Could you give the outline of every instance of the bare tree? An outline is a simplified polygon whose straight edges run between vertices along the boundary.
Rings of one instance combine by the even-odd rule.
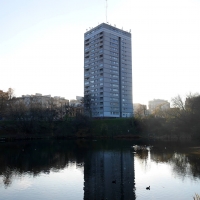
[[[145,117],[147,114],[147,109],[146,105],[141,105],[141,104],[136,107],[138,108],[135,108],[134,112],[134,116],[140,118]]]
[[[2,92],[4,91],[0,90],[0,118],[5,117],[6,112],[9,100],[11,100],[14,96],[14,90],[11,88],[9,88],[7,92]]]
[[[7,92],[8,94],[8,98],[9,100],[15,97],[14,93],[14,89],[10,88],[9,88]]]
[[[173,98],[172,98],[171,102],[172,100],[172,106],[176,108],[179,108],[181,110],[185,110],[185,105],[183,101],[183,100],[179,94],[178,96],[177,96]]]

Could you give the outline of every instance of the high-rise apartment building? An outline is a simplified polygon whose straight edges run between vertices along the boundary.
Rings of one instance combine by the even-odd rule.
[[[91,100],[90,105],[91,112],[93,117],[128,117],[133,115],[132,92],[132,64],[131,41],[131,33],[122,30],[108,24],[102,23],[96,27],[91,29],[84,34],[84,94],[85,98],[89,98]]]

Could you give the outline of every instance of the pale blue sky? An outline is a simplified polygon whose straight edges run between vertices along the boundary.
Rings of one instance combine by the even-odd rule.
[[[71,1],[63,0],[20,0],[16,1],[12,0],[0,0],[0,89],[6,90],[10,87],[14,88],[16,95],[41,93],[45,95],[62,96],[71,99],[83,95],[83,55],[84,33],[89,27],[93,27],[105,21],[105,0],[75,0]],[[154,98],[159,98],[169,100],[178,94],[184,95],[190,92],[199,92],[200,88],[199,74],[200,64],[200,0],[108,0],[108,22],[112,25],[116,24],[117,27],[126,30],[132,30],[133,89],[133,103],[146,103]]]

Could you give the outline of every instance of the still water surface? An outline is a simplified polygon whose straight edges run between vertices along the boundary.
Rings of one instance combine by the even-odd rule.
[[[195,193],[200,193],[200,156],[198,144],[186,143],[176,143],[134,140],[72,140],[68,141],[54,140],[41,141],[30,141],[10,143],[0,143],[0,199],[5,200],[45,200],[49,199],[56,200],[69,199],[67,200],[98,199],[109,199],[113,200],[124,199],[124,200],[133,199],[141,200],[146,199],[171,199],[192,200]],[[150,185],[150,190],[145,189]],[[137,145],[137,149],[131,147]]]

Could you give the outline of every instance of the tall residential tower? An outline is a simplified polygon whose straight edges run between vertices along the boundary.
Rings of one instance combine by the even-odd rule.
[[[133,115],[132,92],[132,64],[131,41],[131,33],[122,30],[107,24],[103,23],[88,31],[84,35],[84,96],[90,100],[90,111],[93,117],[128,117]]]

